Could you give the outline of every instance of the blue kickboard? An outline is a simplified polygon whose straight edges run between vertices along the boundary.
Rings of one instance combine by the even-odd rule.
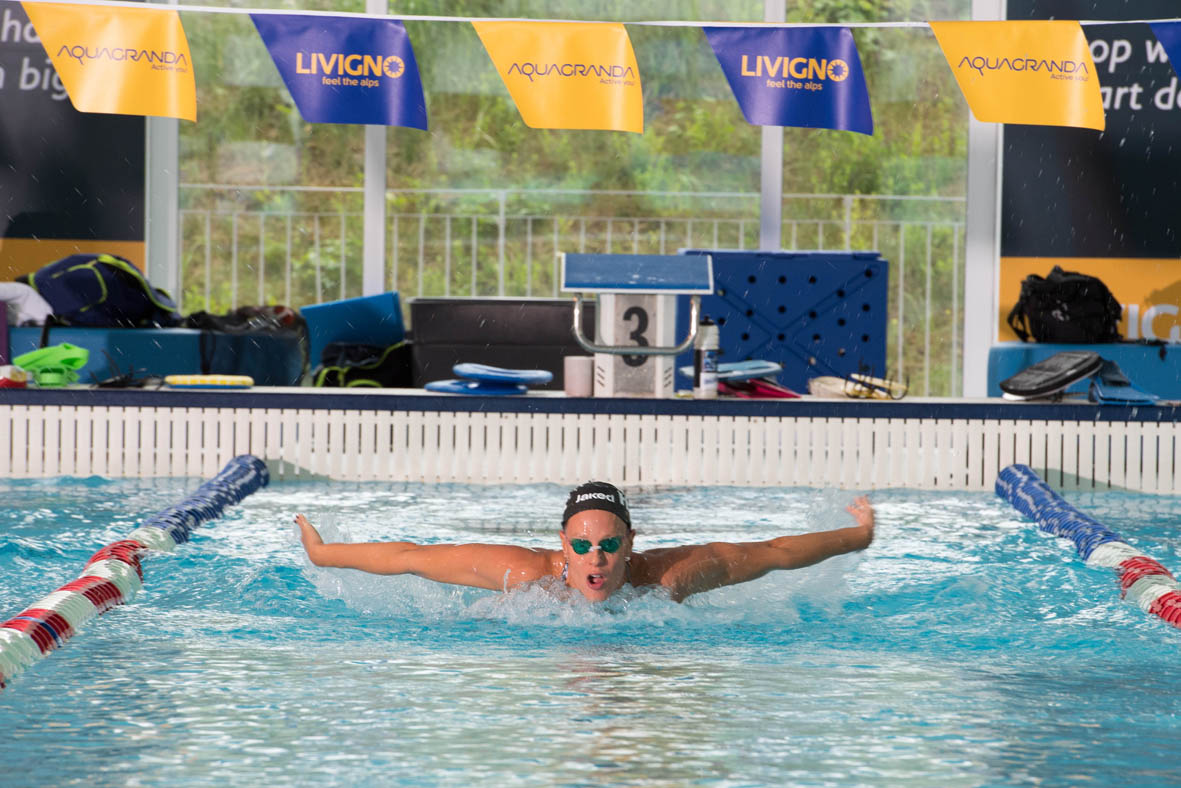
[[[722,363],[718,365],[717,376],[719,380],[734,381],[740,381],[763,377],[770,377],[778,375],[782,369],[782,365],[775,362],[759,360]],[[693,366],[681,366],[678,371],[685,377],[692,378],[694,373]]]
[[[405,334],[399,297],[396,290],[384,293],[304,306],[300,310],[308,329],[309,358],[312,368],[320,363],[323,350],[328,343],[335,342],[358,343],[386,347],[405,340]]]
[[[1155,405],[1160,398],[1156,395],[1142,390],[1130,385],[1108,384],[1096,379],[1090,382],[1089,399],[1097,404],[1126,406],[1149,405]]]
[[[510,369],[476,363],[460,363],[453,366],[452,373],[462,378],[475,381],[532,385],[543,385],[553,380],[553,373],[547,370],[533,369]]]
[[[1128,378],[1116,362],[1103,359],[1098,371],[1092,376],[1089,391],[1089,399],[1099,404],[1128,406],[1153,405],[1160,399],[1157,395],[1139,389]]]
[[[508,396],[525,394],[528,390],[526,385],[498,382],[471,380],[441,380],[427,383],[424,388],[430,392],[485,396]]]

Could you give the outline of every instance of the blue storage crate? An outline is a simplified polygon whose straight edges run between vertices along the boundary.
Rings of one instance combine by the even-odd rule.
[[[808,379],[824,375],[845,376],[859,372],[886,377],[886,340],[888,284],[888,262],[876,252],[802,252],[681,249],[683,255],[712,255],[715,294],[702,297],[702,312],[719,324],[721,361],[734,362],[755,359],[778,362],[784,367],[775,380],[794,390],[806,393]],[[677,336],[687,331],[689,307],[687,296],[679,298]],[[677,367],[692,366],[692,352],[678,356]]]

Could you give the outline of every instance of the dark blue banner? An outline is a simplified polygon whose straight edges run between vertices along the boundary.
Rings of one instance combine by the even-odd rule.
[[[403,24],[398,21],[302,15],[251,14],[252,18],[303,118],[308,122],[388,125],[427,129],[427,113],[418,69],[409,37]]]
[[[758,125],[840,129],[873,135],[873,123],[867,89],[857,49],[850,30],[846,28],[771,28],[705,27],[704,31],[748,123]]]
[[[1164,49],[1169,61],[1174,66],[1174,72],[1181,76],[1181,69],[1177,66],[1181,61],[1181,22],[1157,22],[1149,24],[1153,33]]]

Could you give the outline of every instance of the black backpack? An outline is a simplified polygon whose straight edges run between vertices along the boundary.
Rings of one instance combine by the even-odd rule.
[[[1048,343],[1077,343],[1081,344],[1115,342],[1121,340],[1117,325],[1122,313],[1122,307],[1104,283],[1098,278],[1074,272],[1065,271],[1056,265],[1045,278],[1035,274],[1027,276],[1022,283],[1018,301],[1008,316],[1007,323],[1021,340]]]
[[[34,273],[22,278],[50,304],[59,323],[64,325],[94,327],[174,327],[181,321],[175,304],[167,293],[152,286],[138,269],[124,258],[107,254],[76,254],[46,265]]]
[[[353,343],[330,342],[322,351],[320,366],[313,371],[313,385],[317,387],[346,387],[407,388],[412,387],[412,345],[404,341],[385,347]]]

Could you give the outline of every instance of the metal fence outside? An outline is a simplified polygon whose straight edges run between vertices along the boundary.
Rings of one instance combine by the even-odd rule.
[[[681,248],[756,249],[759,241],[759,195],[754,193],[582,191],[566,190],[388,190],[384,282],[404,296],[558,296],[557,252],[674,253]],[[281,303],[298,306],[360,295],[362,283],[362,190],[358,188],[244,187],[213,184],[181,185],[181,310],[223,312],[244,304]],[[891,277],[888,333],[890,369],[878,372],[908,381],[914,395],[958,396],[961,378],[965,198],[794,194],[783,196],[783,250],[874,250],[889,260]]]

